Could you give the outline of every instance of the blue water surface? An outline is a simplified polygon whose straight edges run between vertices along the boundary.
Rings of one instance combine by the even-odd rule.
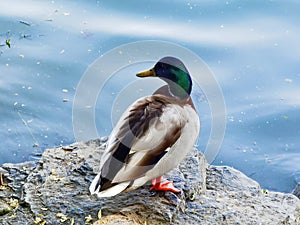
[[[223,91],[227,109],[227,127],[223,144],[218,155],[213,164],[233,166],[259,182],[263,188],[279,191],[290,192],[300,179],[300,124],[300,47],[299,42],[300,38],[299,19],[300,3],[296,1],[264,1],[259,0],[247,1],[163,0],[141,1],[137,0],[125,1],[108,0],[100,1],[75,1],[59,0],[55,1],[9,0],[0,2],[0,142],[0,163],[36,160],[41,152],[46,148],[68,144],[75,141],[72,125],[72,104],[78,83],[89,65],[99,57],[115,47],[134,41],[149,40],[160,40],[173,42],[188,48],[200,56],[212,70]],[[96,120],[99,135],[108,136],[112,128],[110,118],[112,101],[123,86],[138,79],[133,75],[141,69],[148,69],[151,64],[145,64],[119,72],[129,76],[116,76],[102,91],[105,98],[98,99],[96,108],[97,116]],[[205,149],[210,129],[210,114],[200,89],[195,88],[193,96],[199,110],[202,128],[198,144],[200,150]],[[157,84],[153,82],[150,86],[155,89]]]

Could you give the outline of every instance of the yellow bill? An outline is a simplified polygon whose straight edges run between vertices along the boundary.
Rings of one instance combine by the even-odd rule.
[[[144,71],[137,74],[136,75],[136,76],[141,77],[155,77],[156,75],[154,69],[149,69],[151,70]]]

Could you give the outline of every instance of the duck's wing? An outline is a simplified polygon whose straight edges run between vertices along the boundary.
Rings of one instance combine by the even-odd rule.
[[[186,122],[188,119],[184,113],[180,104],[176,104],[171,98],[161,95],[153,95],[141,99],[135,102],[123,115],[111,135],[105,152],[101,160],[100,172],[94,180],[90,188],[92,193],[100,192],[122,182],[127,182],[127,186],[133,180],[143,176],[149,170],[166,154],[169,149],[178,139]]]

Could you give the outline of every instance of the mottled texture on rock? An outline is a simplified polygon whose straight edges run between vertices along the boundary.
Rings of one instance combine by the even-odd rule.
[[[215,206],[221,214],[216,217],[216,221],[220,224],[234,224],[237,222],[239,224],[300,224],[300,201],[293,194],[285,194],[277,192],[265,192],[260,188],[259,184],[233,168],[227,167],[212,166],[208,169],[207,178],[207,188],[206,197],[210,198],[211,203],[214,198],[215,200],[214,208]]]
[[[104,139],[85,143],[75,143],[69,146],[50,149],[44,152],[39,162],[31,162],[17,165],[9,164],[3,165],[4,180],[7,185],[0,188],[0,212],[2,208],[2,216],[0,216],[0,224],[93,224],[159,224],[296,224],[300,224],[300,200],[293,195],[273,192],[263,193],[258,184],[237,170],[227,167],[208,166],[203,156],[197,150],[193,150],[181,164],[164,177],[174,181],[174,185],[182,190],[181,194],[149,192],[150,183],[134,191],[120,194],[114,197],[99,199],[89,194],[88,188],[98,169],[100,158],[105,146]]]
[[[34,162],[24,162],[26,163],[12,164],[9,163],[2,165],[1,170],[3,173],[4,181],[4,185],[0,186],[0,207],[2,210],[0,217],[0,224],[33,224],[33,216],[29,208],[24,200],[24,193],[23,191],[24,185],[29,174],[35,169],[36,163]]]
[[[113,214],[115,215],[111,215],[103,217],[94,223],[93,225],[114,225],[118,224],[123,225],[136,225],[145,224],[145,221],[143,224],[143,220],[139,215],[135,214],[129,214],[125,216],[121,214]]]
[[[298,183],[292,193],[299,198],[300,198],[300,184]]]

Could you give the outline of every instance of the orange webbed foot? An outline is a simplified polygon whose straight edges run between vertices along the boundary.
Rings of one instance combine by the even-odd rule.
[[[153,179],[152,180],[152,187],[149,189],[152,191],[170,191],[174,193],[179,193],[180,191],[179,189],[175,188],[172,181],[167,181],[169,180],[163,181],[162,182],[162,178],[160,175],[160,177]]]

